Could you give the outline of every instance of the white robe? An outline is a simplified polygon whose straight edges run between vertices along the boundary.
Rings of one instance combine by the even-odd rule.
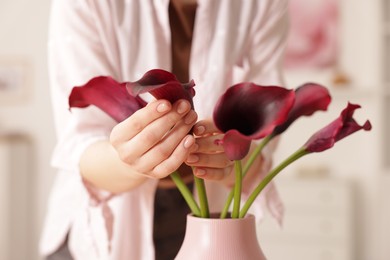
[[[106,200],[102,191],[100,200],[93,200],[81,180],[78,167],[80,156],[86,147],[97,140],[107,139],[115,121],[94,106],[84,109],[68,109],[68,97],[73,86],[82,85],[94,76],[109,75],[120,81],[133,81],[139,79],[148,70],[156,68],[171,70],[170,30],[168,11],[169,0],[53,0],[49,36],[49,61],[51,92],[58,140],[52,159],[52,165],[59,170],[49,199],[48,212],[39,249],[44,256],[53,252],[61,245],[69,231],[69,247],[75,260],[103,259],[124,260],[154,260],[153,234],[153,203],[157,180],[149,180],[134,190]],[[288,29],[287,14],[287,0],[198,0],[190,62],[190,78],[196,82],[195,108],[200,119],[210,117],[217,99],[230,85],[244,81],[250,81],[264,85],[282,85],[281,64]],[[274,216],[280,217],[282,208],[274,187],[270,186],[253,207],[259,220],[266,204]],[[223,205],[223,188],[215,184],[207,184],[212,211],[218,211]],[[111,219],[110,212],[113,220],[113,236],[109,252],[106,219]]]

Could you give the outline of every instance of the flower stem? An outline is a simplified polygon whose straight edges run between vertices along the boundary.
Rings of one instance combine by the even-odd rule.
[[[257,197],[260,193],[274,177],[286,167],[298,159],[305,155],[310,153],[303,148],[300,148],[272,170],[270,172],[260,183],[254,190],[251,194],[246,202],[240,212],[240,218],[244,218],[247,213],[249,209]]]
[[[275,136],[271,134],[262,139],[262,140],[259,144],[254,150],[246,163],[243,172],[244,177],[254,162],[257,157],[259,156],[263,149]]]
[[[270,136],[265,137],[261,142],[255,149],[251,154],[249,158],[244,167],[242,175],[243,177],[244,178],[250,168],[259,154],[260,154],[264,147],[271,141],[274,136],[272,135],[268,135]],[[226,218],[228,212],[234,196],[234,189],[232,189],[229,194],[226,201],[223,209],[221,213],[220,218],[222,219]]]
[[[177,171],[174,171],[170,176],[176,185],[178,189],[181,193],[183,197],[187,203],[192,213],[196,216],[201,216],[201,212],[199,207],[197,203],[194,198],[192,193],[185,183],[184,183],[182,179]]]
[[[234,195],[234,201],[232,214],[232,218],[237,218],[239,217],[240,207],[241,198],[242,184],[242,167],[241,162],[240,160],[236,160],[235,163],[235,176]]]
[[[205,187],[204,180],[195,176],[194,175],[194,179],[198,194],[199,201],[200,207],[200,216],[203,218],[209,218],[210,216],[208,202],[206,191]]]

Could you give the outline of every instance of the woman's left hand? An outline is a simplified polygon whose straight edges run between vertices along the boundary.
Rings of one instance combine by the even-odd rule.
[[[194,175],[205,180],[219,181],[230,187],[233,187],[235,178],[234,173],[234,162],[229,160],[224,152],[223,146],[216,143],[216,140],[222,139],[223,135],[216,127],[211,120],[202,120],[195,124],[193,128],[193,131],[195,135],[195,141],[198,147],[194,152],[190,153],[185,162],[185,163],[193,168]],[[244,182],[245,183],[251,180],[252,173],[248,172]],[[261,155],[258,160],[254,163],[258,164],[256,168],[261,166]],[[243,166],[246,160],[243,160]]]

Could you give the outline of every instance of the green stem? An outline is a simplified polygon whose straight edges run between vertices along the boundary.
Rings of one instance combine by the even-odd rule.
[[[194,198],[192,193],[185,183],[184,183],[182,179],[177,171],[174,171],[170,176],[176,185],[178,189],[181,193],[183,197],[187,203],[192,213],[196,216],[201,216],[201,212],[199,207],[197,203]]]
[[[209,218],[210,216],[208,202],[206,191],[205,187],[204,180],[195,176],[194,177],[195,183],[198,194],[199,201],[200,207],[200,216],[203,218]]]
[[[275,136],[271,134],[271,135],[266,136],[253,151],[245,165],[243,172],[244,177],[245,176],[254,162],[256,158],[260,155],[263,149]]]
[[[232,214],[232,218],[237,218],[239,217],[240,207],[241,198],[242,184],[242,167],[241,162],[240,160],[236,160],[235,163],[235,176],[234,195],[234,201]]]
[[[257,157],[261,152],[266,145],[272,140],[274,136],[272,135],[268,135],[270,136],[265,137],[258,146],[254,149],[244,167],[243,172],[243,178],[244,178]],[[229,194],[226,201],[223,209],[221,213],[220,218],[222,219],[226,218],[231,204],[233,200],[234,194],[234,189],[232,189]]]
[[[260,193],[271,181],[274,177],[286,167],[295,161],[308,153],[304,148],[300,148],[281,163],[268,174],[253,191],[244,205],[240,212],[240,218],[244,218],[247,213],[249,209],[257,197]]]

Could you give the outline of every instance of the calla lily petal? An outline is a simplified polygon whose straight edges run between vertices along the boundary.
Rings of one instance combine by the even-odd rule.
[[[262,138],[270,134],[276,126],[282,124],[287,118],[289,112],[293,105],[295,94],[293,90],[289,90],[281,87],[273,86],[262,86],[252,83],[244,82],[231,87],[222,95],[218,101],[213,114],[215,124],[218,129],[225,133],[225,137],[220,142],[224,147],[225,151],[242,150],[241,143],[245,143],[249,140],[258,139]],[[241,152],[230,152],[227,155],[230,160],[237,160],[241,159],[246,155]],[[243,139],[240,143],[237,139]]]
[[[362,129],[368,132],[372,127],[370,121],[367,120],[363,125],[359,125],[355,120],[353,116],[355,110],[361,107],[360,105],[348,103],[347,107],[343,110],[338,118],[322,129],[317,132],[308,140],[304,146],[304,149],[308,152],[321,152],[330,148],[338,141],[353,133]]]
[[[217,144],[222,144],[224,148],[225,153],[230,160],[237,160],[241,159],[245,157],[249,151],[252,139],[248,138],[247,138],[241,134],[236,130],[229,130],[225,135],[223,139],[224,140],[216,140]]]
[[[295,101],[286,121],[282,124],[276,127],[273,133],[271,133],[275,136],[282,133],[297,119],[302,116],[310,116],[315,112],[321,110],[326,111],[331,101],[331,97],[328,90],[324,87],[318,84],[312,83],[307,83],[295,89]]]
[[[69,97],[69,108],[73,107],[84,108],[90,105],[94,105],[100,108],[118,122],[122,121],[131,115],[136,111],[146,105],[145,101],[139,97],[130,96],[126,89],[126,83],[119,83],[110,77],[99,76],[92,79],[82,86],[77,86],[73,88]]]
[[[175,75],[167,71],[159,69],[153,69],[144,74],[142,78],[134,82],[130,82],[126,84],[126,88],[131,95],[136,96],[143,93],[148,92],[153,95],[157,99],[166,99],[173,103],[181,99],[185,99],[189,101],[193,108],[193,98],[195,94],[194,88],[195,84],[193,80],[188,83],[180,83],[177,79]]]
[[[194,81],[183,84],[178,81],[175,75],[167,71],[159,69],[155,69],[147,72],[140,80],[133,82],[127,82],[119,83],[110,77],[100,76],[92,79],[83,86],[74,87],[69,97],[69,106],[83,108],[93,104],[98,107],[108,114],[118,122],[122,121],[147,104],[138,94],[149,92],[157,99],[165,99],[173,103],[180,99],[187,99],[193,107],[192,99],[195,94],[194,88],[195,84]]]

